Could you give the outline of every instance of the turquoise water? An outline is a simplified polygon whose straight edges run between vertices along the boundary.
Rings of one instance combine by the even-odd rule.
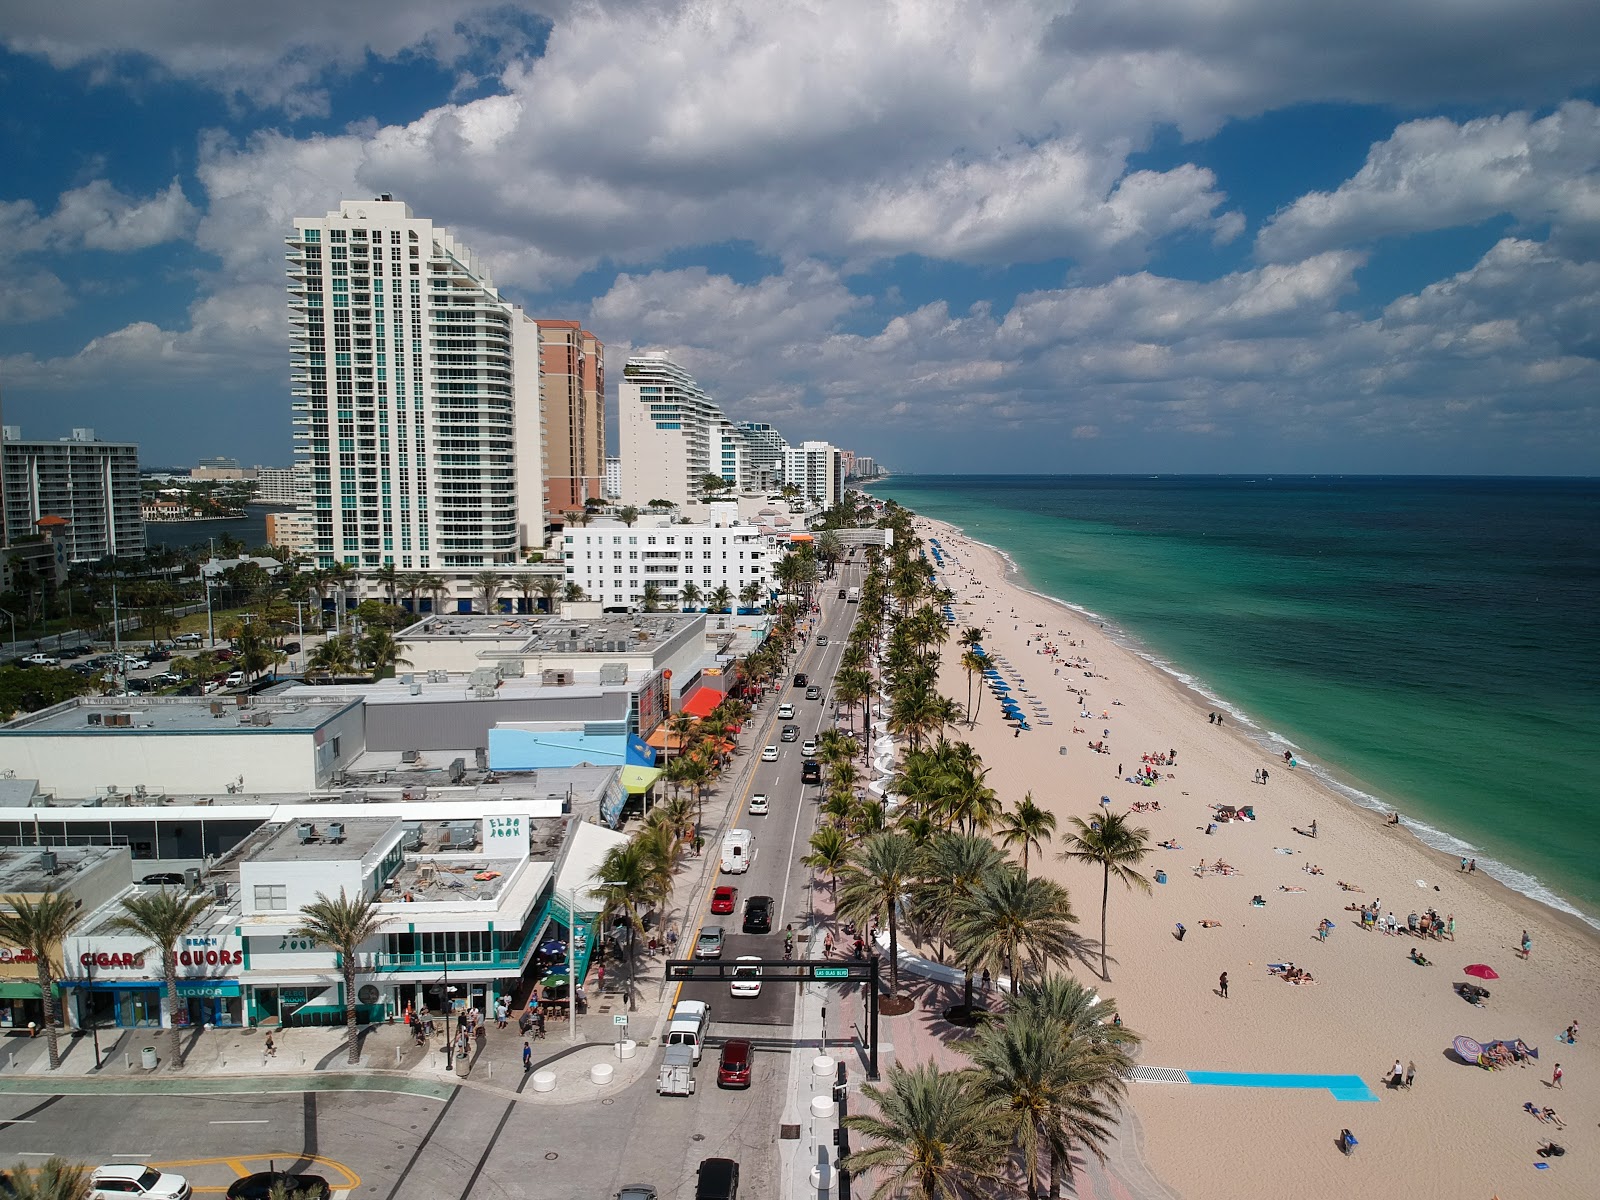
[[[873,492],[955,525],[1010,555],[1032,588],[1084,608],[1126,635],[1135,648],[1229,711],[1266,745],[1293,748],[1356,802],[1397,807],[1419,837],[1442,850],[1477,856],[1479,867],[1519,890],[1600,923],[1600,791],[1592,755],[1600,725],[1600,623],[1594,618],[1600,574],[1600,481],[1586,480],[1174,477],[902,476],[874,487]]]

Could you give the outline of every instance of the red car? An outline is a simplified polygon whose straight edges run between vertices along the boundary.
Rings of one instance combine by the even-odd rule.
[[[721,915],[732,914],[735,910],[737,894],[737,889],[730,886],[719,886],[714,890],[710,908],[711,913]]]
[[[752,1044],[748,1039],[736,1038],[726,1042],[722,1050],[717,1079],[719,1087],[751,1087],[751,1068]]]

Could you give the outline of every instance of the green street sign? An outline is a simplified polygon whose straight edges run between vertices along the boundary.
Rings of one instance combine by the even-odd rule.
[[[849,968],[844,966],[818,966],[813,969],[813,976],[817,979],[849,979]]]

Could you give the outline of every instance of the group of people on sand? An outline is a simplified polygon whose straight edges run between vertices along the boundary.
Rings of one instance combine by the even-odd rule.
[[[1269,966],[1269,974],[1274,975],[1286,981],[1297,985],[1302,984],[1314,984],[1316,981],[1310,973],[1292,963]]]
[[[1202,877],[1209,871],[1216,874],[1230,876],[1238,873],[1236,868],[1219,858],[1215,863],[1208,867],[1206,860],[1202,859],[1195,870],[1195,876]]]
[[[1522,1110],[1533,1115],[1543,1123],[1551,1123],[1562,1129],[1566,1127],[1565,1123],[1553,1108],[1548,1106],[1540,1107],[1534,1102],[1525,1102]]]
[[[1161,811],[1161,806],[1159,801],[1137,801],[1131,807],[1131,811],[1138,813],[1142,813],[1148,811],[1153,811],[1157,812]]]

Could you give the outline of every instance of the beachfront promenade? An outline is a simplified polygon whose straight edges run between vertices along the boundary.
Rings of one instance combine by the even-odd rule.
[[[1087,616],[1020,587],[1000,555],[941,523],[917,519],[919,537],[938,540],[938,584],[952,591],[952,634],[978,626],[986,653],[1000,662],[1001,688],[983,691],[975,725],[947,731],[976,748],[989,772],[986,781],[1009,807],[1027,792],[1062,821],[1113,807],[1149,831],[1149,895],[1112,884],[1109,909],[1110,983],[1097,982],[1101,879],[1099,870],[1060,862],[1049,845],[1032,867],[1069,887],[1083,938],[1094,946],[1072,972],[1117,1000],[1125,1022],[1144,1036],[1140,1064],[1171,1069],[1167,1082],[1137,1082],[1129,1091],[1152,1176],[1188,1198],[1288,1195],[1513,1197],[1536,1183],[1541,1196],[1590,1196],[1600,1139],[1600,1071],[1582,1031],[1600,1026],[1600,958],[1593,930],[1458,866],[1375,814],[1348,804],[1303,768],[1251,739],[1241,721],[1123,647]],[[1495,1071],[1462,1061],[1453,1044],[1463,1034],[1481,1042],[1522,1038],[1540,1057]],[[1495,972],[1484,1007],[1473,1006],[1456,987],[1480,963]],[[965,705],[970,679],[947,650],[940,680],[944,694]],[[1413,936],[1405,928],[1431,911],[1454,922],[1454,935]],[[1395,1060],[1416,1066],[1411,1088],[1389,1086]],[[1564,1131],[1523,1110],[1531,1102],[1558,1110]],[[1546,1161],[1535,1150],[1553,1137],[1569,1152]],[[1001,707],[1008,696],[1030,728],[1020,732]],[[1365,928],[1357,909],[1377,905],[1381,923]],[[1250,809],[1255,819],[1222,820],[1218,808]],[[1347,1127],[1360,1143],[1347,1158],[1337,1144]],[[1556,1039],[1575,1019],[1581,1030],[1576,1046]],[[1562,1087],[1549,1086],[1556,1061],[1563,1063]],[[1534,948],[1526,960],[1519,951],[1524,929]]]

